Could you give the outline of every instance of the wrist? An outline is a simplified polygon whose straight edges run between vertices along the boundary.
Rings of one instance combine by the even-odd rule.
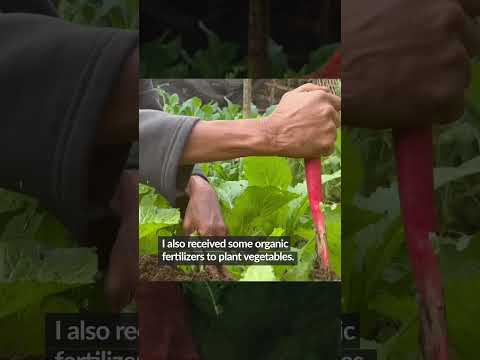
[[[277,130],[275,124],[270,115],[260,120],[255,120],[255,126],[251,127],[251,133],[249,139],[249,147],[252,151],[251,156],[272,156],[280,153],[280,149],[276,140],[277,136]]]
[[[280,140],[282,132],[279,126],[280,121],[277,119],[275,119],[275,114],[271,114],[262,121],[262,133],[264,148],[264,155],[269,156],[284,156],[285,151],[285,147]]]

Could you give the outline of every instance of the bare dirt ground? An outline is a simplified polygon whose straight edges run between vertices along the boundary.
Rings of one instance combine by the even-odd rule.
[[[205,267],[204,271],[188,273],[170,266],[159,266],[157,256],[153,255],[145,255],[140,257],[140,279],[146,281],[184,281],[188,282],[193,281],[230,281],[231,279],[226,276],[224,276],[210,267]]]
[[[170,266],[158,266],[158,258],[154,255],[145,255],[140,257],[140,278],[144,281],[178,281],[182,282],[201,281],[233,281],[230,277],[218,271],[213,267],[205,267],[203,271],[188,273]],[[312,275],[314,281],[339,281],[340,279],[334,272],[320,268],[317,262]]]
[[[336,273],[328,269],[322,268],[319,265],[317,261],[314,268],[313,277],[315,281],[339,281],[341,280]]]

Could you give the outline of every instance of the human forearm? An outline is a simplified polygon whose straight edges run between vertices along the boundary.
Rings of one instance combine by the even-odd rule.
[[[336,130],[340,125],[339,113],[341,106],[340,98],[330,93],[325,89],[312,84],[306,84],[285,94],[282,98],[276,109],[271,115],[259,120],[211,121],[197,123],[190,134],[182,155],[181,164],[188,164],[224,160],[248,156],[281,156],[297,158],[315,158],[329,154],[333,151],[336,137]]]
[[[206,162],[225,160],[241,157],[256,155],[270,155],[275,153],[273,144],[269,139],[268,131],[263,121],[245,119],[247,120],[225,121],[201,121],[195,125],[186,145],[181,162],[183,165]]]

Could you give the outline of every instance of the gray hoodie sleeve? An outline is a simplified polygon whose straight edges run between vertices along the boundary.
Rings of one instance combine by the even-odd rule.
[[[160,97],[157,91],[154,87],[152,79],[140,79],[139,84],[139,108],[142,109],[163,110],[163,107],[161,103]],[[192,171],[186,167],[183,168],[191,173],[188,175],[197,175],[203,177],[207,182],[208,179],[203,173],[199,165],[195,164]]]
[[[139,149],[140,175],[141,181],[157,189],[171,204],[175,206],[177,198],[184,195],[184,190],[191,175],[192,166],[180,166],[180,161],[189,136],[193,128],[200,119],[191,117],[171,115],[161,111],[148,109],[146,110],[140,110],[140,123],[139,127],[140,143]]]
[[[0,79],[1,89],[0,150],[0,187],[24,193],[37,198],[42,206],[52,212],[84,246],[89,246],[95,237],[93,224],[100,224],[110,217],[109,203],[114,194],[131,144],[99,146],[96,141],[96,133],[103,116],[104,109],[124,63],[138,46],[138,33],[106,28],[100,28],[70,24],[56,17],[20,12],[0,13]],[[37,11],[49,14],[48,1],[45,8],[40,1],[0,1],[0,8],[4,11]],[[31,3],[39,5],[30,9],[26,5]],[[31,84],[42,84],[40,90]]]
[[[158,93],[156,89],[154,88],[152,80],[148,79],[139,79],[139,109],[163,110],[160,102],[160,98]]]

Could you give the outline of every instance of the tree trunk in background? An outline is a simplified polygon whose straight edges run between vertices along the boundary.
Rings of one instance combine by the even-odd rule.
[[[252,79],[244,79],[243,82],[243,114],[245,118],[249,118],[251,115],[252,94]]]
[[[269,27],[269,0],[250,0],[249,17],[249,32],[248,55],[248,74],[249,78],[264,78],[268,76],[268,67],[267,69],[268,57],[267,51],[268,47]]]

